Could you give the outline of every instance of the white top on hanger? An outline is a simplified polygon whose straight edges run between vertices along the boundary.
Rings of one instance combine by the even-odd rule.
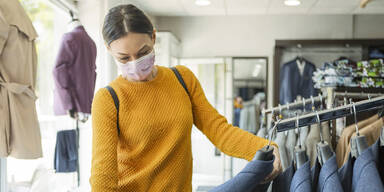
[[[79,26],[83,26],[82,25],[80,21],[74,21],[70,23],[69,24],[67,30],[68,32],[72,31]]]
[[[306,63],[304,60],[301,62],[298,60],[296,60],[297,65],[301,76],[303,75],[304,71],[304,70]]]

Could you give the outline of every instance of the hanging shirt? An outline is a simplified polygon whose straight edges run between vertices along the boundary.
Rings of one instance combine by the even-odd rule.
[[[297,65],[301,76],[302,76],[304,72],[305,64],[306,64],[305,61],[300,62],[302,61],[299,60],[296,60]]]
[[[70,109],[75,111],[89,114],[91,113],[91,107],[94,93],[96,78],[96,46],[94,42],[86,32],[83,26],[78,26],[71,32],[64,34],[53,71],[55,85],[54,98],[54,111],[56,115],[66,115]]]
[[[287,156],[288,162],[292,162],[293,161],[294,151],[295,145],[296,147],[297,139],[296,130],[292,129],[294,130],[289,130],[288,133],[287,138],[285,144],[285,145],[287,152]]]
[[[359,135],[363,135],[367,138],[366,139],[368,146],[371,146],[379,137],[383,123],[382,118],[378,119],[372,123],[360,129],[359,133],[361,134]],[[351,149],[349,145],[348,147],[347,145],[346,152],[349,153]],[[356,136],[356,132],[353,132],[351,138],[353,138]],[[347,159],[347,155],[345,155],[344,163]],[[355,129],[356,128],[352,129],[355,130]]]
[[[336,158],[338,165],[338,167],[342,167],[345,162],[347,161],[349,152],[350,152],[350,148],[349,146],[350,140],[352,136],[355,131],[355,126],[354,124],[349,126],[344,129],[336,147]],[[362,121],[359,121],[358,124],[357,123],[359,129],[361,129],[366,126],[374,122],[378,119],[378,115],[375,115],[371,117]]]
[[[281,160],[282,169],[285,170],[288,168],[289,164],[287,153],[286,146],[285,148],[286,139],[287,135],[286,137],[285,132],[278,132],[276,136],[275,143],[279,146],[280,162]]]

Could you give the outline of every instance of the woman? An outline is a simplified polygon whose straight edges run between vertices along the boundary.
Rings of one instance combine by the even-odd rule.
[[[124,191],[168,191],[192,191],[192,169],[191,132],[193,124],[208,137],[211,142],[226,154],[248,160],[252,159],[257,150],[266,145],[268,141],[233,126],[210,105],[205,96],[199,82],[194,75],[188,68],[181,66],[176,66],[185,82],[189,95],[184,89],[171,69],[159,66],[154,66],[154,47],[156,36],[156,32],[152,24],[145,14],[133,5],[121,5],[111,9],[105,19],[102,31],[106,46],[123,74],[109,84],[115,90],[120,101],[119,118],[120,133],[117,129],[117,112],[111,94],[104,87],[96,93],[92,107],[93,135],[92,168],[90,181],[93,192]],[[275,159],[273,172],[267,177],[266,181],[274,178],[281,170],[279,155],[275,144],[274,149]]]

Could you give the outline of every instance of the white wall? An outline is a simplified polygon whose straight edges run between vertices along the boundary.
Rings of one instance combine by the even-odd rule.
[[[355,21],[356,25],[355,24],[354,31],[354,37],[357,38],[383,38],[384,36],[384,15],[363,15],[355,17]]]
[[[300,16],[288,15],[272,15],[256,16],[223,16],[179,17],[157,17],[158,30],[164,30],[173,32],[181,41],[181,57],[202,57],[225,56],[269,56],[269,62],[268,94],[269,100],[268,105],[271,106],[273,95],[273,86],[274,74],[272,74],[273,66],[273,51],[275,39],[322,39],[359,38],[377,38],[384,37],[384,16],[356,16],[355,21],[353,15],[304,15]]]

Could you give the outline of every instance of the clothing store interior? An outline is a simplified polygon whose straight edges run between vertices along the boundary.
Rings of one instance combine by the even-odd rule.
[[[0,8],[0,192],[80,192],[155,191],[220,192],[288,191],[357,192],[384,192],[384,0],[82,0],[1,0]]]

